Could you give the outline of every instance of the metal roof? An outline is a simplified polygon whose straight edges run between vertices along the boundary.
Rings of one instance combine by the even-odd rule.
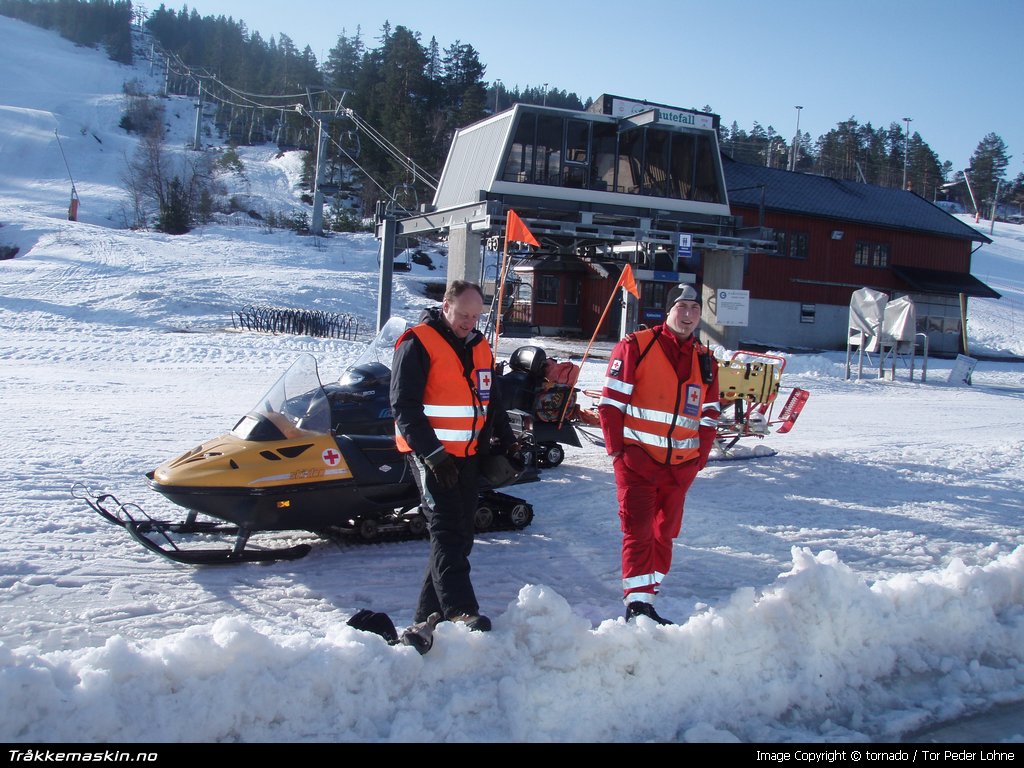
[[[937,206],[912,192],[826,177],[735,162],[723,154],[723,168],[731,205],[758,208],[762,201],[762,184],[764,189],[764,203],[766,210],[794,213],[890,228],[911,230],[954,238],[989,243],[990,239]]]
[[[916,292],[953,296],[963,293],[965,296],[999,299],[1002,295],[971,274],[898,265],[893,265],[892,269],[894,274],[905,282]]]

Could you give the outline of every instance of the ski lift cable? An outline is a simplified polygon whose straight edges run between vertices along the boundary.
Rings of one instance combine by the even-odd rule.
[[[212,89],[207,89],[207,97],[224,105],[245,109],[274,109],[283,112],[293,106],[258,102],[252,99],[292,99],[322,95],[334,99],[333,95],[326,89],[299,94],[283,95],[253,94],[232,88],[210,73],[200,74],[182,62],[175,54],[165,53],[168,59],[168,70],[177,75],[188,78],[198,85],[205,79],[249,103],[239,103],[226,98]],[[354,122],[358,128],[408,171],[412,174],[414,180],[419,179],[436,191],[439,181],[423,169],[372,126],[350,109],[344,108],[339,100],[333,111],[337,114],[342,112]],[[350,153],[329,135],[330,142],[359,170],[368,178],[394,203],[397,198],[396,194],[386,188],[355,160]],[[317,119],[304,108],[295,110],[306,116],[319,127]],[[181,70],[173,68],[170,63],[173,58]]]
[[[439,183],[437,179],[433,177],[406,155],[401,152],[396,146],[350,109],[347,113],[353,120],[359,128],[400,163],[416,177],[420,178],[429,186],[436,191]]]
[[[347,157],[352,164],[359,170],[385,194],[393,201],[395,196],[391,193],[374,178],[372,174],[364,168],[332,137],[328,136],[329,141],[343,154]]]
[[[63,159],[71,181],[73,194],[77,194],[75,183],[65,154],[62,145],[57,129],[55,129],[54,132],[62,158]]]
[[[429,186],[436,191],[439,181],[428,173],[414,161],[402,152],[391,142],[351,109],[346,109],[344,114],[348,117],[376,143],[400,163],[417,178],[421,179]]]

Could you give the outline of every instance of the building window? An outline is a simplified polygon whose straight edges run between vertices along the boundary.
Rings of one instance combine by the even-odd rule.
[[[854,263],[857,266],[863,266],[879,268],[884,268],[888,267],[889,261],[889,245],[885,243],[880,243],[868,241],[857,241],[855,246]]]
[[[521,114],[505,160],[501,178],[505,181],[588,189],[721,204],[725,198],[713,135],[704,130],[670,130],[649,126],[620,133],[617,124],[543,114]]]
[[[815,322],[816,310],[816,304],[801,304],[800,309],[800,323],[812,324]]]
[[[537,277],[537,282],[535,294],[535,302],[538,304],[554,304],[558,303],[559,277],[555,275],[542,275]]]
[[[808,250],[809,234],[802,232],[794,232],[789,234],[789,249],[788,254],[790,258],[799,259],[806,259],[808,256]]]
[[[805,232],[789,232],[776,230],[775,235],[777,246],[776,255],[788,258],[804,260],[808,258],[809,242],[809,234]]]
[[[645,308],[662,310],[665,309],[665,301],[669,290],[675,286],[675,283],[671,283],[648,281],[640,281],[639,286],[641,295],[639,301],[640,306]]]

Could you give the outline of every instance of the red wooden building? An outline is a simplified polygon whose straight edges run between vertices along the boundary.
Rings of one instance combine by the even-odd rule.
[[[957,353],[961,332],[960,296],[999,298],[999,294],[970,274],[972,253],[989,238],[913,192],[733,162],[726,157],[723,162],[732,213],[749,225],[761,224],[774,230],[778,252],[753,254],[746,259],[743,286],[750,294],[749,324],[741,335],[744,341],[792,347],[845,348],[851,292],[866,286],[889,294],[891,299],[908,295],[915,303],[918,331],[928,334],[930,352]]]

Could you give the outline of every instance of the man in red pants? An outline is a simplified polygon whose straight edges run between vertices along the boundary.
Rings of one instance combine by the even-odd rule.
[[[641,614],[661,624],[672,624],[654,610],[654,601],[671,564],[673,543],[681,528],[685,496],[698,471],[704,468],[715,439],[720,409],[716,361],[710,351],[695,338],[701,315],[701,297],[692,285],[682,283],[668,293],[666,323],[627,335],[613,350],[607,370],[599,410],[607,451],[613,459],[622,534],[622,580],[627,621]]]

